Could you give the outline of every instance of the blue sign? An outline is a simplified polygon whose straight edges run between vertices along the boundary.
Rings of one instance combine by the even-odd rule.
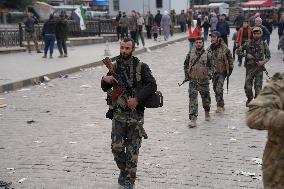
[[[109,0],[93,0],[94,5],[97,6],[109,6]]]

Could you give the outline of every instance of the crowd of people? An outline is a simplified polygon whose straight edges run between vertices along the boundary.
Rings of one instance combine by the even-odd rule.
[[[41,35],[44,40],[44,54],[43,58],[47,58],[48,51],[50,56],[48,57],[53,58],[53,52],[54,48],[55,40],[57,41],[57,45],[59,52],[60,53],[59,58],[68,57],[67,50],[67,46],[66,44],[68,31],[67,20],[66,16],[62,13],[59,18],[53,18],[55,17],[51,14],[49,18],[44,24],[43,26]],[[35,29],[35,25],[39,23],[38,22],[37,18],[32,15],[32,13],[28,12],[27,17],[24,23],[25,25],[25,31],[26,35],[28,52],[31,53],[31,48],[30,41],[32,40],[34,43],[37,53],[42,53],[39,47],[38,43]]]

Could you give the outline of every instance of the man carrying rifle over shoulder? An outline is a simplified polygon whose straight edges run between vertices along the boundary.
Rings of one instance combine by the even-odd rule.
[[[228,91],[229,78],[233,70],[233,61],[232,54],[227,46],[224,42],[222,38],[220,33],[216,31],[215,31],[211,33],[211,45],[207,48],[208,53],[208,57],[210,60],[215,70],[213,76],[212,81],[213,85],[213,89],[215,93],[216,103],[217,101],[217,106],[216,113],[223,113],[225,110],[225,105],[223,96],[224,86],[225,79],[227,78],[227,89]]]
[[[126,189],[130,189],[134,188],[134,184],[136,177],[137,164],[140,145],[141,147],[142,137],[146,138],[145,132],[143,128],[144,118],[144,108],[143,103],[156,92],[157,88],[155,79],[152,75],[151,71],[147,64],[143,63],[136,57],[131,56],[135,49],[135,42],[129,38],[124,38],[120,44],[120,55],[116,57],[116,61],[113,65],[110,60],[105,59],[104,62],[109,70],[108,74],[102,78],[101,84],[101,88],[106,92],[112,89],[111,100],[113,111],[111,140],[112,138],[111,146],[112,152],[117,165],[120,170],[120,174],[117,182]]]
[[[253,30],[253,39],[247,43],[243,45],[237,50],[237,54],[245,57],[245,60],[246,76],[244,89],[247,97],[246,107],[250,103],[252,99],[257,97],[257,96],[260,92],[262,88],[263,82],[263,72],[265,72],[269,78],[268,73],[264,66],[270,59],[271,58],[270,53],[270,51],[267,44],[263,41],[262,37],[263,33],[262,29],[259,27],[255,27]],[[254,96],[253,93],[252,88],[254,84],[255,94]]]
[[[211,101],[209,84],[209,80],[212,79],[213,72],[213,68],[209,59],[207,53],[204,48],[204,38],[200,37],[196,39],[195,47],[188,53],[185,62],[184,60],[184,65],[185,81],[189,80],[189,90],[188,88],[189,96],[189,120],[190,118],[189,129],[197,126],[196,122],[198,114],[198,92],[200,93],[202,100],[203,107],[205,112],[205,120],[210,122],[210,116],[209,112],[210,112]]]

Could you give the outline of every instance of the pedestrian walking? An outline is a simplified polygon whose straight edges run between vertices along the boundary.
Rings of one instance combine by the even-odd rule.
[[[138,30],[137,35],[138,33],[137,40],[137,44],[139,47],[139,37],[140,37],[143,47],[145,47],[145,42],[144,37],[143,30],[145,23],[144,19],[138,11],[137,14],[138,19],[137,20]]]
[[[51,58],[53,58],[53,53],[55,40],[56,22],[53,15],[51,14],[48,21],[45,22],[42,31],[42,36],[44,36],[45,44],[44,50],[44,54],[43,58],[47,58],[47,54],[49,49],[50,57]]]
[[[249,104],[249,108],[246,119],[248,127],[252,129],[263,130],[268,130],[267,140],[262,160],[262,170],[263,174],[262,178],[264,189],[280,189],[284,188],[284,149],[284,131],[284,89],[284,73],[276,73],[272,78],[272,79],[253,101]]]
[[[157,41],[158,36],[159,28],[156,22],[154,22],[153,25],[152,29],[152,33],[154,38],[154,41]]]
[[[263,20],[263,26],[265,26],[269,32],[270,33],[265,34],[267,35],[265,37],[264,35],[265,41],[268,45],[269,47],[270,41],[270,37],[273,31],[273,22],[271,18],[267,16],[267,18]]]
[[[161,15],[160,10],[157,10],[157,14],[155,16],[154,20],[159,28],[159,35],[161,35],[161,25],[162,13]]]
[[[31,48],[30,41],[32,40],[34,42],[35,48],[37,52],[38,53],[42,53],[39,48],[38,42],[37,40],[37,36],[35,30],[35,24],[38,24],[38,19],[35,17],[34,17],[32,13],[28,12],[27,15],[27,17],[24,23],[25,24],[25,28],[27,44],[28,52],[31,53]]]
[[[280,20],[279,21],[277,25],[278,25],[278,33],[279,41],[280,39],[284,34],[284,14],[281,14]],[[280,49],[278,46],[278,51]]]
[[[121,25],[119,24],[120,18],[121,20],[122,14],[120,10],[118,13],[118,14],[115,19],[116,25],[116,30],[118,41],[120,40],[121,34]]]
[[[253,39],[247,43],[246,43],[240,47],[237,51],[237,53],[241,56],[245,57],[245,63],[246,73],[245,84],[244,88],[246,95],[247,99],[246,106],[248,106],[248,105],[252,99],[257,97],[260,92],[262,88],[263,82],[263,71],[265,70],[264,65],[269,61],[271,57],[270,55],[270,51],[267,44],[263,41],[262,37],[263,33],[261,28],[256,26],[253,30]],[[252,88],[254,84],[255,94],[254,96],[253,93]]]
[[[202,25],[202,26],[204,33],[203,32],[204,36],[204,41],[207,41],[209,33],[210,24],[209,21],[208,16],[206,16],[204,17],[204,21]]]
[[[168,13],[168,11],[164,11],[164,15],[162,17],[161,22],[161,26],[163,33],[165,42],[166,41],[169,39],[171,27],[172,24],[170,16]]]
[[[248,20],[244,20],[242,27],[239,29],[236,41],[236,47],[238,48],[248,42],[252,39],[252,29],[249,25],[249,24]],[[238,55],[238,66],[240,67],[242,65],[242,61],[243,57]]]
[[[129,29],[131,38],[135,41],[138,46],[137,34],[138,30],[138,19],[136,13],[136,12],[137,11],[133,10],[132,9],[131,16],[129,19]]]
[[[184,10],[181,10],[181,14],[179,16],[179,21],[181,32],[186,32],[186,20],[187,22],[186,13],[185,15]]]
[[[124,37],[128,37],[128,31],[129,23],[128,18],[125,12],[123,12],[122,16],[119,21],[119,24],[121,28],[121,41]]]
[[[173,36],[174,32],[174,29],[177,24],[177,16],[175,10],[174,8],[173,11],[172,9],[170,15],[172,23],[170,31],[171,36]]]
[[[63,14],[61,14],[59,20],[57,21],[56,28],[56,32],[55,30],[56,36],[57,46],[60,54],[59,57],[60,58],[64,57],[68,57],[67,48],[67,44],[66,44],[68,32],[68,28],[66,16]]]
[[[145,25],[147,34],[147,38],[150,39],[152,38],[151,32],[154,20],[154,18],[150,11],[147,11],[147,14],[145,18]]]
[[[234,32],[232,37],[233,45],[233,52],[232,50],[233,54],[233,58],[235,61],[235,52],[237,48],[237,42],[236,42],[237,40],[237,36],[239,31],[239,27],[236,27],[236,31]]]
[[[211,26],[210,30],[211,32],[216,31],[216,27],[218,22],[218,20],[217,16],[215,12],[212,12],[211,15],[212,15],[210,21],[210,26]]]
[[[218,31],[221,35],[221,37],[227,46],[228,46],[228,37],[230,34],[230,30],[229,25],[226,20],[226,16],[227,15],[223,14],[220,16],[220,20],[217,24],[216,27],[216,31]]]
[[[240,28],[240,26],[241,28],[245,19],[243,15],[244,14],[239,14],[234,21],[234,24],[235,26]]]
[[[253,27],[260,27],[262,30],[262,39],[265,41],[268,35],[269,37],[270,35],[270,33],[268,29],[263,25],[262,24],[262,19],[259,17],[258,16],[255,20],[255,25],[254,23],[255,26]]]
[[[210,122],[210,113],[211,99],[210,94],[209,81],[212,77],[213,73],[213,67],[211,63],[210,59],[208,59],[208,55],[204,48],[204,39],[201,37],[196,38],[195,47],[188,53],[186,58],[184,62],[185,81],[189,81],[189,87],[188,91],[189,95],[189,116],[190,122],[188,126],[191,128],[197,126],[198,108],[198,92],[199,92],[202,100],[202,104],[205,112],[205,120]]]
[[[225,111],[225,105],[223,95],[224,87],[223,89],[225,79],[227,78],[227,82],[233,70],[233,62],[232,55],[229,49],[223,41],[223,40],[220,33],[216,31],[215,31],[211,33],[211,44],[207,50],[208,51],[208,55],[212,62],[212,64],[215,68],[214,73],[212,80],[213,85],[213,89],[215,93],[215,96],[217,104],[217,108],[216,113],[221,113]]]
[[[143,63],[136,57],[132,55],[135,49],[135,42],[129,38],[124,38],[120,45],[120,56],[118,56],[116,62],[113,66],[113,70],[117,77],[115,78],[110,72],[102,78],[101,84],[101,88],[106,92],[111,89],[113,89],[111,101],[113,108],[112,125],[111,140],[111,147],[113,155],[120,172],[118,183],[126,189],[133,189],[135,184],[139,151],[142,140],[142,130],[145,132],[143,128],[144,120],[144,109],[143,102],[147,100],[148,97],[154,95],[157,88],[155,79],[152,75],[151,71],[147,64]],[[119,96],[115,95],[118,90],[123,89]]]
[[[196,39],[200,37],[201,37],[202,33],[202,30],[200,22],[199,22],[195,25],[197,26],[193,28],[195,29],[191,29],[194,27],[192,26],[191,25],[188,29],[188,33],[189,47],[190,50],[194,47]]]

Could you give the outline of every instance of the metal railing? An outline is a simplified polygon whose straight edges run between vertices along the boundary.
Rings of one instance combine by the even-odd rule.
[[[103,19],[105,20],[88,21],[86,24],[86,30],[81,30],[79,26],[79,24],[72,20],[68,21],[68,37],[82,37],[95,36],[99,36],[102,34],[115,34],[116,30],[113,24],[111,19]],[[0,47],[9,47],[18,46],[23,47],[23,42],[26,41],[26,33],[24,24],[20,23],[19,24],[17,29],[13,28],[0,28]],[[35,25],[35,29],[36,35],[38,40],[42,40],[43,36],[42,37],[42,32],[43,24],[38,24],[40,25]]]

